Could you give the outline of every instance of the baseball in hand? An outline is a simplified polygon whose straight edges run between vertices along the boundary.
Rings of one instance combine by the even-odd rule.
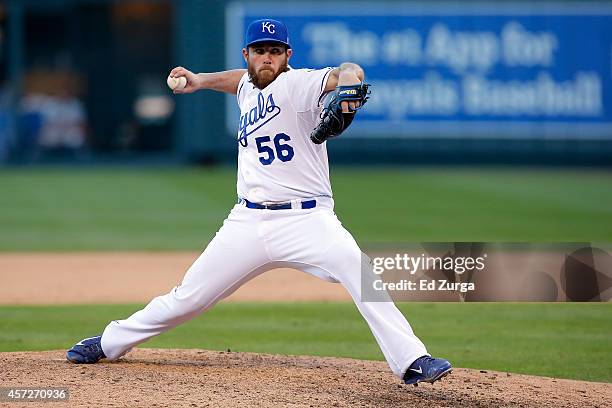
[[[171,90],[180,90],[184,88],[186,86],[187,82],[187,78],[184,76],[176,77],[168,76],[167,80],[167,84]]]

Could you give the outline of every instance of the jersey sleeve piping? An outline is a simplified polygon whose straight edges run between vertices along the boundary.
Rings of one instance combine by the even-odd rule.
[[[248,72],[244,74],[243,75],[239,83],[239,84],[238,90],[236,94],[237,103],[240,104],[240,95],[243,88],[244,84],[246,81],[246,77],[248,77]]]
[[[321,105],[320,104],[323,98],[327,93],[325,90],[325,86],[327,82],[327,80],[331,72],[334,68],[330,67],[323,77],[320,89],[319,97],[317,101],[317,105]]]

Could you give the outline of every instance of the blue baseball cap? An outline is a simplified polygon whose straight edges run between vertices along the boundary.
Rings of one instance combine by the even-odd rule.
[[[259,19],[261,20],[256,20],[250,23],[246,31],[245,48],[247,48],[254,43],[268,41],[281,43],[287,46],[287,48],[291,48],[289,43],[288,30],[284,23],[273,19]]]

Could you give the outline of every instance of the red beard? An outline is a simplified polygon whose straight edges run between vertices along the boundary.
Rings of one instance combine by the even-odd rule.
[[[259,89],[263,89],[271,83],[282,73],[288,71],[288,65],[286,60],[279,68],[279,69],[276,73],[271,69],[262,69],[258,72],[248,63],[248,71],[250,79],[254,86]]]

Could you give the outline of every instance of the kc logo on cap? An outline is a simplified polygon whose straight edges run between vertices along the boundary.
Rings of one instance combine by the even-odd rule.
[[[262,32],[263,32],[267,30],[269,32],[267,33],[274,34],[275,32],[275,25],[268,21],[264,21],[263,23],[262,21]]]

